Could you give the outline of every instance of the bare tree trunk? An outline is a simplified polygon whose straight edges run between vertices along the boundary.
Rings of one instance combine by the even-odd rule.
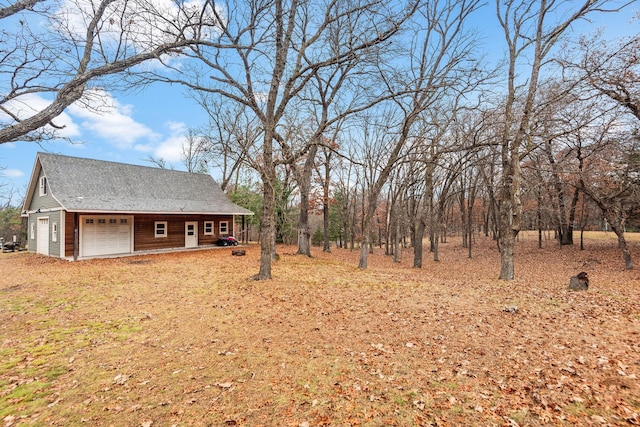
[[[468,258],[473,258],[473,251],[472,253],[474,231],[473,216],[473,207],[475,203],[476,194],[477,188],[477,183],[475,179],[469,191],[469,197],[467,201],[467,221],[468,243]]]
[[[425,193],[422,200],[420,214],[417,222],[414,226],[415,230],[414,236],[414,259],[413,268],[422,268],[423,258],[423,242],[426,226],[429,219],[429,215],[433,216],[433,196],[434,192],[433,183],[433,175],[435,167],[435,161],[429,161],[425,169]],[[431,226],[431,232],[433,229],[433,220]]]
[[[395,248],[394,255],[394,262],[399,263],[401,260],[401,224],[400,220],[399,215],[395,214],[395,229],[394,244]]]
[[[567,221],[567,217],[564,188],[558,172],[558,166],[553,155],[552,144],[552,140],[547,140],[545,143],[547,158],[551,167],[551,175],[553,182],[553,186],[557,200],[556,206],[558,222],[558,235],[559,245],[573,245],[573,236],[571,223]]]
[[[467,216],[468,214],[466,206],[465,195],[465,189],[464,184],[465,183],[461,182],[461,186],[459,189],[460,193],[458,199],[462,231],[461,229],[462,247],[465,248],[469,248],[468,238],[469,234],[467,231],[468,221]],[[460,181],[465,181],[464,178]]]
[[[328,200],[328,196],[324,199],[326,200],[323,204],[323,237],[324,235],[323,244],[323,252],[331,252],[330,243],[330,227],[329,216],[330,216]]]
[[[542,193],[538,190],[537,199],[538,204],[537,209],[537,217],[538,239],[538,248],[542,248],[543,244],[542,243],[543,234],[542,229]]]
[[[501,141],[502,166],[500,228],[501,269],[499,278],[503,280],[513,280],[515,276],[515,265],[514,254],[515,240],[521,227],[521,203],[520,198],[521,178],[520,159],[523,145],[530,134],[531,120],[533,116],[540,72],[547,56],[562,35],[575,21],[600,8],[604,4],[604,0],[584,0],[580,2],[571,2],[572,6],[562,18],[550,25],[548,21],[555,18],[553,12],[557,6],[553,0],[540,0],[525,8],[520,2],[511,1],[496,1],[497,16],[505,36],[505,41],[508,48],[508,88],[504,111],[504,126],[502,130]],[[518,96],[518,80],[528,80],[527,85]],[[522,99],[522,106],[516,112],[516,99]],[[528,65],[528,74],[523,72],[523,59]],[[526,47],[532,48],[528,53]]]
[[[297,254],[311,256],[311,233],[309,223],[309,196],[311,189],[311,178],[318,148],[317,144],[312,144],[309,149],[302,172],[296,169],[296,173],[300,194],[300,207],[298,229],[298,249]]]
[[[578,187],[575,187],[569,211],[568,224],[567,232],[570,236],[571,244],[573,244],[573,237],[575,218],[577,207],[579,201],[579,197],[580,191]]]
[[[364,232],[361,246],[359,263],[358,268],[362,269],[366,269],[368,266],[368,252],[370,243],[369,240],[369,234],[368,232]]]
[[[422,268],[423,258],[423,240],[426,228],[425,223],[419,220],[414,229],[414,245],[413,252],[414,250],[414,255],[413,268]]]
[[[298,230],[298,247],[297,254],[308,256],[311,257],[311,234],[309,224],[309,218],[308,209],[302,206],[306,203],[306,206],[308,206],[308,194],[304,197],[302,192],[300,195],[300,206]]]
[[[436,224],[433,230],[432,250],[433,252],[433,261],[438,262],[439,262],[439,228],[437,224]]]
[[[499,238],[501,253],[501,266],[499,279],[506,280],[513,280],[515,277],[515,264],[514,253],[516,238],[521,228],[520,201],[518,194],[520,187],[520,168],[518,156],[514,156],[511,160],[503,163],[502,190],[502,194],[500,214],[500,234]]]
[[[624,225],[615,225],[611,224],[612,229],[616,235],[618,240],[618,247],[621,249],[626,270],[633,270],[633,263],[630,251],[624,235]]]
[[[275,168],[272,161],[272,143],[273,145],[272,133],[268,132],[264,136],[263,151],[264,155],[263,184],[263,208],[260,232],[260,243],[261,247],[260,258],[260,266],[258,274],[253,278],[256,280],[266,280],[271,279],[271,265],[275,250],[275,190],[273,185],[276,181],[275,172]]]
[[[350,250],[354,251],[355,247],[355,237],[356,233],[357,215],[357,197],[355,194],[353,200],[352,205],[353,203],[352,210],[352,217],[350,225]],[[364,196],[363,194],[363,198],[364,200]]]

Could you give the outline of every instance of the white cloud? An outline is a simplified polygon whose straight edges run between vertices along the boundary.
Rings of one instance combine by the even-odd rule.
[[[135,120],[133,116],[134,110],[132,105],[122,104],[108,92],[98,89],[91,89],[86,91],[82,99],[69,106],[65,111],[52,121],[58,128],[48,127],[44,128],[62,138],[78,139],[82,136],[86,139],[103,139],[109,144],[119,149],[135,148],[138,140],[159,141],[162,136],[147,126]],[[46,108],[52,102],[36,94],[27,94],[5,104],[6,108],[21,119],[25,119]],[[7,115],[0,112],[0,123],[10,123],[13,121]],[[173,134],[183,132],[173,129],[171,124],[170,129]]]
[[[0,171],[2,175],[3,176],[11,178],[16,178],[24,176],[24,174],[22,171],[15,169],[7,169]]]
[[[147,126],[135,120],[133,116],[134,110],[132,105],[122,104],[109,93],[103,90],[91,89],[86,91],[82,99],[69,106],[65,111],[53,120],[56,129],[50,126],[45,127],[45,129],[61,138],[78,139],[84,134],[84,139],[91,139],[100,138],[119,149],[133,148],[135,143],[144,139],[158,142],[162,136]],[[28,94],[19,97],[5,104],[6,108],[19,118],[23,120],[41,111],[51,104],[51,101],[35,94]],[[7,115],[0,112],[0,123],[12,123],[11,118]]]
[[[155,157],[160,158],[168,162],[180,162],[182,157],[182,148],[183,144],[186,140],[186,135],[176,135],[170,137],[163,141],[160,145],[155,148],[154,153]]]
[[[133,109],[132,105],[121,104],[107,92],[103,90],[91,90],[82,100],[69,107],[69,112],[72,116],[82,119],[81,128],[91,131],[97,136],[104,139],[110,144],[120,149],[132,148],[135,142],[141,139],[157,139],[161,137],[147,126],[138,122],[132,117]]]
[[[36,94],[25,94],[6,103],[4,107],[20,119],[24,120],[45,109],[52,102]],[[46,130],[64,138],[72,138],[80,135],[80,130],[77,125],[67,113],[64,112],[57,117],[52,122],[57,126],[55,130],[50,126],[45,127]],[[0,122],[9,123],[13,122],[8,116],[0,111]]]
[[[165,124],[171,135],[153,148],[153,153],[156,158],[160,158],[168,162],[176,163],[182,161],[183,146],[186,142],[188,129],[186,124],[182,122],[169,121]]]
[[[133,0],[126,2],[114,2],[107,7],[98,26],[100,33],[101,50],[108,53],[132,49],[137,52],[147,51],[159,45],[185,36],[189,38],[209,37],[219,32],[220,25],[211,10],[211,4],[203,0],[189,0],[181,2],[170,0]],[[63,0],[52,26],[62,34],[72,34],[85,38],[87,23],[92,21],[96,7],[96,0]],[[197,26],[202,18],[209,31],[200,31]],[[216,5],[219,15],[223,12],[220,6]],[[192,27],[191,34],[188,27]]]

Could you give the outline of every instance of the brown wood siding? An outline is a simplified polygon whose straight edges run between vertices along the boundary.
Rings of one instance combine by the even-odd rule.
[[[172,248],[180,248],[185,246],[185,221],[198,221],[198,246],[214,245],[219,237],[219,223],[226,220],[229,224],[229,233],[233,232],[233,216],[229,215],[150,215],[134,214],[134,251],[141,251]],[[67,212],[65,216],[65,257],[73,258],[74,254],[74,217],[76,213],[71,212]],[[166,238],[155,238],[155,221],[167,221],[168,232]],[[204,235],[204,221],[213,221],[213,235]],[[83,215],[96,215],[85,213],[77,213],[79,217]],[[110,217],[106,213],[104,217]]]
[[[64,224],[65,241],[64,256],[72,258],[74,255],[74,218],[75,214],[67,212],[65,214],[65,226]]]
[[[134,215],[134,251],[141,251],[170,248],[179,248],[185,246],[185,222],[190,221],[198,221],[198,246],[215,244],[218,237],[219,225],[220,221],[228,221],[231,229],[233,218],[231,215],[224,216],[206,215]],[[167,237],[155,237],[155,221],[167,221]],[[204,221],[214,221],[214,235],[204,235]]]

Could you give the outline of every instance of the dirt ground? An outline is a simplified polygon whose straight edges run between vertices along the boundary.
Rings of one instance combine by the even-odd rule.
[[[522,239],[517,248],[516,281],[498,281],[499,259],[494,243],[480,238],[471,260],[456,237],[441,245],[440,262],[433,262],[426,252],[423,270],[411,269],[412,253],[407,248],[399,265],[379,249],[370,257],[368,270],[357,270],[357,251],[335,249],[328,255],[316,249],[312,258],[294,255],[295,247],[277,247],[281,258],[274,265],[274,280],[258,282],[249,279],[258,271],[259,247],[249,245],[246,257],[231,256],[231,248],[71,262],[26,253],[0,254],[0,421],[4,427],[23,425],[62,426],[448,426],[624,426],[640,424],[640,269],[625,271],[619,250],[612,239],[589,239],[583,252],[578,246],[558,248],[551,240],[538,250],[535,239]],[[567,291],[569,276],[587,270],[592,284],[587,292]],[[632,254],[640,264],[640,245],[632,243]]]

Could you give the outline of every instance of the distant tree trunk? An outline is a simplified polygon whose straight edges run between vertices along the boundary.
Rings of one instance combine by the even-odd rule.
[[[537,208],[537,217],[538,239],[538,248],[541,249],[543,245],[542,244],[543,240],[542,219],[542,194],[539,190],[537,196],[538,205]]]
[[[401,224],[400,220],[399,215],[396,215],[395,222],[395,229],[394,244],[395,248],[394,255],[394,262],[399,263],[401,260],[401,250],[402,252],[401,245]]]
[[[611,227],[618,239],[618,247],[622,250],[623,258],[625,265],[626,270],[633,270],[633,263],[631,255],[624,234],[624,227],[621,225],[615,225],[611,224]]]
[[[463,248],[469,248],[468,238],[469,234],[467,232],[468,221],[467,216],[468,215],[465,197],[465,193],[466,191],[465,187],[464,182],[461,182],[460,191],[458,199],[460,215],[460,221],[462,229],[461,231],[462,245]],[[461,181],[465,181],[463,180],[467,177],[463,177]]]
[[[350,225],[350,250],[354,251],[355,247],[356,226],[357,222],[357,196],[354,195],[354,199],[352,203],[352,219]],[[363,198],[364,200],[364,195]]]
[[[414,254],[414,258],[413,265],[414,268],[422,268],[423,256],[423,240],[425,232],[426,226],[425,222],[419,220],[415,226],[413,234],[414,246],[413,250]]]
[[[618,205],[610,206],[605,205],[601,200],[594,200],[602,210],[612,230],[617,236],[619,249],[621,249],[626,270],[633,270],[633,261],[624,235],[626,218],[623,207]]]
[[[467,202],[467,227],[466,227],[468,235],[468,258],[473,258],[473,251],[472,253],[474,231],[473,218],[473,207],[475,203],[477,188],[477,175],[476,175],[471,186],[469,190],[469,196]]]
[[[423,258],[423,242],[426,226],[429,219],[429,215],[433,216],[433,175],[435,167],[435,161],[428,161],[425,170],[424,180],[425,182],[425,190],[420,209],[420,214],[416,224],[414,224],[414,233],[413,237],[414,241],[414,257],[413,268],[422,268]]]
[[[309,219],[308,208],[304,208],[303,205],[304,204],[308,205],[308,192],[305,196],[303,191],[300,195],[299,221],[298,226],[298,249],[297,254],[311,256],[310,249],[311,244],[310,240],[311,234],[309,226]]]
[[[574,190],[572,199],[569,211],[568,223],[567,232],[570,236],[571,244],[573,244],[573,236],[575,220],[576,212],[579,199],[580,190],[577,186]]]
[[[431,250],[433,254],[433,261],[438,262],[439,260],[439,244],[441,236],[442,229],[441,224],[441,218],[443,214],[441,210],[442,206],[442,202],[437,204],[433,203],[431,213],[430,215],[431,219],[430,224],[431,246]],[[443,197],[442,195],[439,197]]]
[[[323,183],[323,233],[324,237],[323,252],[330,252],[330,207],[329,202],[330,190],[329,186],[330,180],[330,167],[329,156],[327,156],[325,166],[325,175]]]
[[[312,144],[309,148],[302,171],[295,170],[295,174],[297,178],[300,195],[300,207],[298,229],[298,249],[297,254],[311,256],[311,233],[309,223],[309,196],[311,189],[311,179],[316,156],[318,148],[318,144]]]
[[[616,235],[618,240],[618,247],[621,249],[626,270],[633,270],[633,261],[624,235],[625,231],[626,213],[622,202],[618,200],[614,200],[610,205],[605,203],[604,199],[597,198],[593,193],[588,193],[585,191],[594,202],[596,203],[603,213],[605,218],[613,231]],[[584,182],[581,178],[581,187],[584,191],[585,187]]]
[[[369,238],[369,232],[363,232],[360,254],[360,256],[358,268],[363,269],[368,269],[368,252],[370,243]]]
[[[552,145],[552,141],[548,139],[545,142],[545,149],[551,169],[551,175],[553,182],[553,187],[557,201],[557,203],[555,207],[558,220],[558,241],[559,245],[573,245],[573,227],[571,221],[567,221],[567,216],[564,190],[562,181],[560,178],[558,171],[558,166],[553,154]]]
[[[437,224],[436,224],[433,230],[432,250],[433,252],[433,261],[438,262],[439,262],[439,228]]]

